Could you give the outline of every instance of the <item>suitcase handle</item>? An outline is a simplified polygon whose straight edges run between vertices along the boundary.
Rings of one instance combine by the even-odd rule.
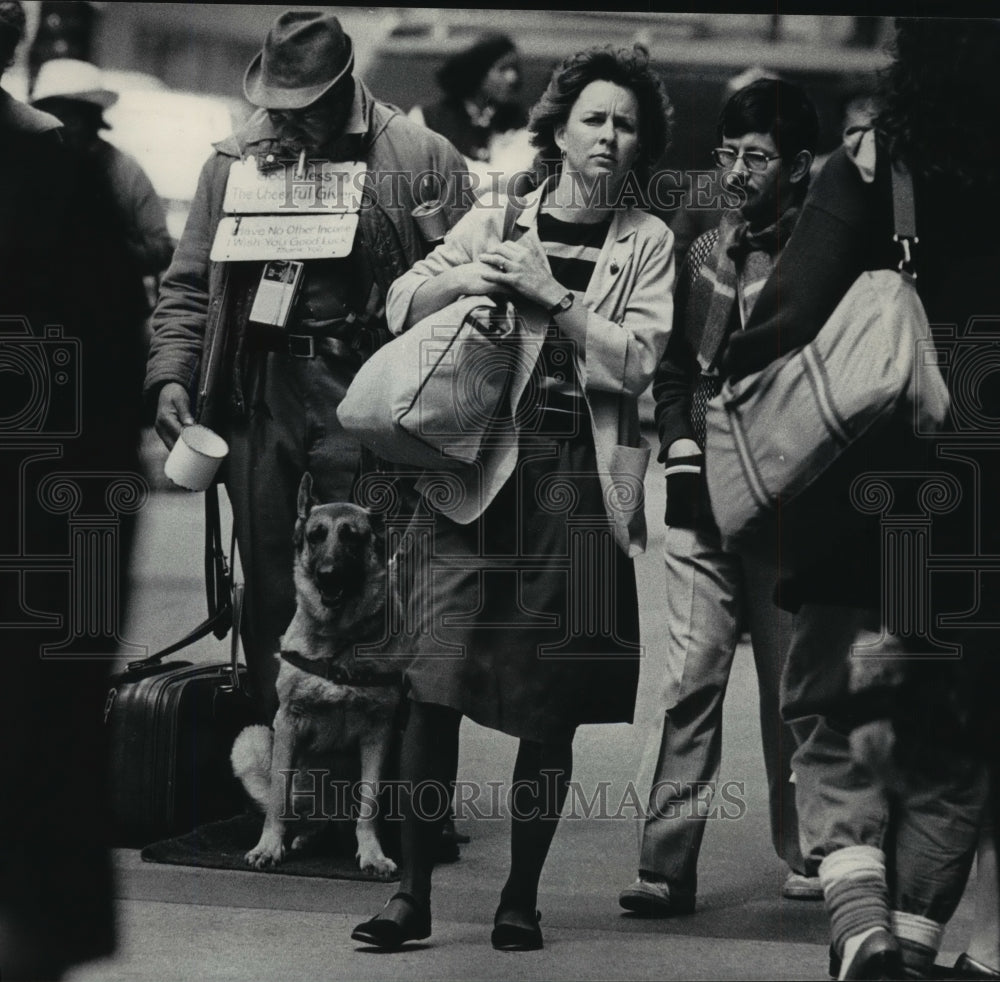
[[[244,584],[240,583],[234,585],[231,597],[231,627],[230,664],[231,680],[229,685],[223,687],[223,691],[230,692],[238,692],[242,687],[239,672],[239,663],[238,659],[240,639],[240,632],[244,603]]]
[[[238,645],[239,623],[242,617],[243,585],[234,584],[233,568],[236,549],[235,526],[232,534],[230,554],[232,562],[228,562],[222,546],[220,509],[217,484],[213,484],[205,492],[205,538],[204,561],[208,617],[180,639],[144,659],[129,663],[127,667],[129,671],[159,664],[166,657],[212,633],[221,640],[232,630],[234,640],[231,652],[232,681],[235,688],[239,688],[238,663]],[[236,611],[236,595],[238,591],[239,597],[239,616]]]

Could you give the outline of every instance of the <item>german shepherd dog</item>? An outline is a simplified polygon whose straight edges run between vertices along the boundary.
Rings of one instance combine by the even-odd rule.
[[[394,717],[401,697],[399,662],[372,647],[386,634],[388,605],[399,603],[368,511],[349,503],[318,504],[313,498],[311,476],[307,473],[300,484],[294,533],[296,610],[276,656],[280,662],[276,685],[279,704],[272,731],[264,726],[249,726],[238,735],[231,754],[233,769],[251,797],[266,811],[261,839],[246,855],[247,862],[258,869],[275,865],[284,860],[285,820],[292,815],[292,800],[296,787],[308,788],[336,752],[359,748],[362,786],[366,793],[358,795],[357,856],[361,869],[388,878],[396,874],[396,864],[383,853],[378,834],[376,792],[392,742]],[[290,849],[302,849],[313,836],[309,833],[295,837]]]

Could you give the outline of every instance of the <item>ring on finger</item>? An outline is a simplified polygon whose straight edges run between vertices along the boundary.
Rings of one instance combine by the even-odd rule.
[[[506,272],[507,270],[507,266],[505,262],[501,260],[499,264],[501,272]]]

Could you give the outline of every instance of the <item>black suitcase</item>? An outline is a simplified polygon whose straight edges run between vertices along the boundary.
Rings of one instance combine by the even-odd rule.
[[[185,661],[158,665],[135,665],[111,681],[105,711],[110,749],[110,794],[115,844],[139,846],[188,831],[206,822],[227,818],[244,810],[246,799],[242,788],[233,774],[228,756],[240,729],[259,720],[246,689],[246,668],[224,663],[197,666]]]
[[[133,663],[110,681],[104,712],[109,752],[109,788],[114,844],[138,846],[186,832],[205,822],[227,818],[243,810],[248,800],[232,772],[229,757],[234,739],[244,726],[260,721],[248,689],[246,668],[238,664],[238,643],[243,587],[233,585],[232,573],[222,550],[217,492],[213,486],[206,494],[206,537],[205,566],[209,617],[184,638],[146,659]],[[196,665],[188,661],[161,663],[162,658],[211,633],[221,640],[231,631],[230,662]]]

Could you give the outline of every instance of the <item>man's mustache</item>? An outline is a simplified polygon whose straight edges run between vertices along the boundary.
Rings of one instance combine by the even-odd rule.
[[[722,175],[720,182],[723,190],[736,193],[740,193],[746,190],[747,184],[747,174],[730,170]]]

